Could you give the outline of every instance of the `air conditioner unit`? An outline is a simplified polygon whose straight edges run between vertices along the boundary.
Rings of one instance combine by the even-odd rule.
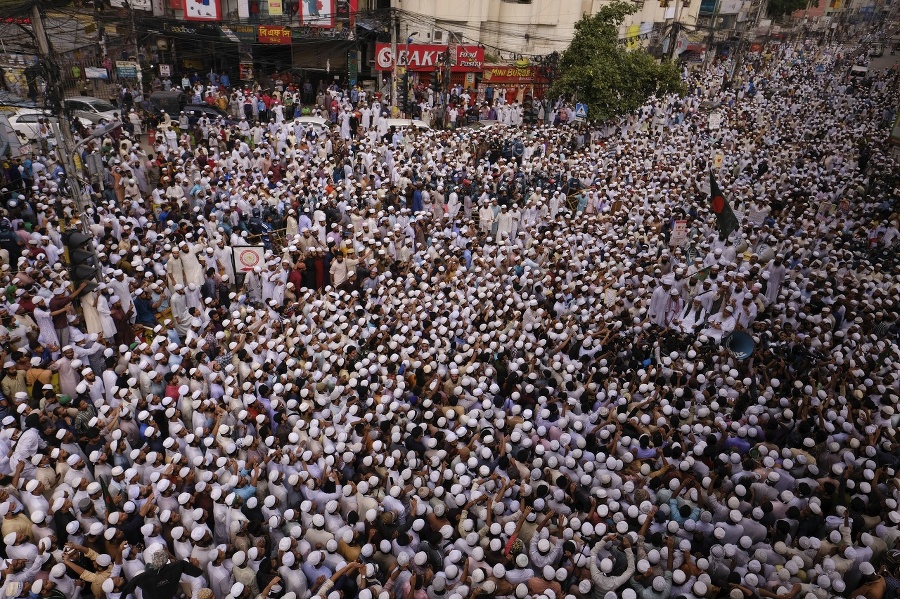
[[[444,36],[445,32],[437,30],[436,29],[433,33],[432,37],[432,41],[436,43],[443,43],[444,41]]]

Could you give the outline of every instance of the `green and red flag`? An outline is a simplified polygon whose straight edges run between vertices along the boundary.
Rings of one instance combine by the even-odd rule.
[[[715,179],[713,170],[711,168],[710,173],[710,183],[711,209],[716,216],[718,229],[726,237],[733,231],[739,228],[739,224],[735,215],[730,205],[725,198]]]

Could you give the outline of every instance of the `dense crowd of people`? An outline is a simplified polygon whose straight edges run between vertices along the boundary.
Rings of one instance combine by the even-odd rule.
[[[0,534],[0,597],[192,599],[475,599],[851,598],[890,599],[900,586],[898,451],[898,163],[886,143],[898,74],[871,70],[866,81],[848,80],[852,47],[799,43],[747,58],[731,77],[729,61],[689,74],[686,97],[651,98],[639,112],[599,126],[529,126],[421,132],[380,128],[371,120],[327,129],[276,117],[263,125],[201,121],[192,135],[173,116],[151,149],[119,130],[83,143],[93,205],[81,214],[52,158],[37,155],[9,172],[0,235],[4,300],[0,307]],[[92,233],[104,282],[74,285],[65,263],[65,232]],[[738,230],[723,235],[710,206],[711,171],[738,218]],[[727,346],[735,331],[752,336],[752,356],[740,360]],[[242,246],[264,246],[248,266]],[[341,113],[364,107],[348,98],[338,100]]]

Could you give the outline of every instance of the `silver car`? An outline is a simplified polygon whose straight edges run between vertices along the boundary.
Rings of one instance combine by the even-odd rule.
[[[86,96],[74,96],[76,97],[67,98],[63,101],[65,108],[72,112],[74,116],[85,119],[93,123],[110,122],[114,120],[121,119],[122,111],[107,101],[97,98]]]

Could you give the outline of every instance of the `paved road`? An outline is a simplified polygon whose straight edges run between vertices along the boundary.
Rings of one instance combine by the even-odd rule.
[[[869,65],[870,70],[882,70],[891,68],[894,65],[900,63],[900,51],[891,57],[889,49],[886,48],[883,56],[872,58]]]

